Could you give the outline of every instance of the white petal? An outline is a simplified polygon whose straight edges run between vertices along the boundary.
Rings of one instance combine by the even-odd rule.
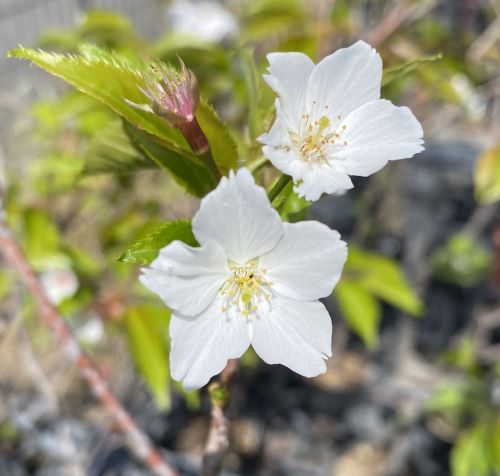
[[[253,328],[252,345],[259,356],[269,364],[281,364],[306,377],[313,377],[323,373],[326,369],[324,359],[331,355],[332,321],[324,305],[317,301],[309,302],[299,301],[277,296],[271,302],[272,309],[269,314],[263,314],[253,319]]]
[[[301,182],[293,188],[298,195],[305,198],[310,201],[317,201],[323,193],[332,194],[339,193],[354,187],[351,180],[345,171],[341,167],[341,166],[333,161],[329,164],[317,163],[307,163],[308,167],[304,171],[301,177]]]
[[[420,124],[411,111],[406,107],[396,107],[388,100],[377,100],[366,104],[350,114],[344,121],[346,128],[342,135],[342,139],[347,141],[347,146],[336,154],[339,159],[343,159],[342,166],[346,173],[356,175],[367,176],[381,169],[390,160],[397,160],[411,157],[415,154],[423,150],[422,143],[423,130]]]
[[[274,147],[265,145],[263,148],[263,153],[266,158],[268,158],[273,165],[282,172],[292,177],[296,181],[302,178],[308,169],[308,164],[299,158],[294,148],[287,149]]]
[[[269,75],[264,75],[264,79],[268,84],[279,96],[281,106],[281,110],[288,126],[295,132],[297,132],[300,119],[304,113],[306,90],[309,77],[315,65],[309,57],[301,53],[292,52],[286,53],[268,53],[267,58],[269,62]]]
[[[193,248],[179,241],[174,241],[160,251],[158,258],[153,261],[150,268],[143,268],[139,279],[147,288],[159,295],[166,305],[173,310],[186,315],[195,315],[206,309],[212,303],[229,272],[227,258],[222,248],[217,243],[208,243],[199,248]]]
[[[183,381],[184,387],[189,390],[199,388],[206,384],[211,377],[221,372],[226,366],[228,359],[239,358],[249,346],[251,338],[251,322],[242,315],[223,315],[220,310],[222,303],[217,299],[209,308],[199,315],[194,317],[186,317],[173,314],[170,324],[171,350],[170,357],[171,376],[178,381]]]
[[[306,101],[306,109],[310,111],[311,117],[315,118],[325,115],[336,118],[339,114],[343,119],[348,114],[365,103],[380,97],[380,93],[382,70],[382,61],[376,50],[363,41],[359,41],[349,47],[337,50],[317,64],[309,79]]]
[[[238,263],[243,264],[273,248],[281,237],[283,232],[282,224],[278,214],[271,206],[263,188],[256,186],[251,173],[246,169],[241,169],[235,174],[231,172],[229,178],[223,178],[217,188],[202,199],[199,211],[195,215],[192,222],[193,232],[198,241],[203,244],[212,241],[219,243],[224,249],[229,259]]]
[[[347,255],[346,243],[340,240],[339,233],[316,221],[305,221],[293,224],[284,223],[284,235],[275,248],[260,258],[259,265],[267,270],[266,277],[273,281],[273,290],[287,297],[300,300],[313,300],[328,296],[339,280]]]
[[[278,99],[275,102],[276,114],[276,118],[268,133],[265,133],[259,136],[257,139],[260,143],[270,146],[279,147],[291,146],[291,139],[287,127],[286,123],[281,112],[281,106]]]
[[[281,107],[278,101],[276,101],[276,118],[269,132],[260,136],[257,140],[263,144],[263,154],[277,169],[290,176],[296,181],[304,175],[307,164],[300,157],[295,145],[293,145],[284,119],[281,113]]]

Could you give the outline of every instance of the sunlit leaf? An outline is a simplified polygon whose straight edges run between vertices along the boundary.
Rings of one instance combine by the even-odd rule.
[[[427,410],[431,412],[435,412],[447,414],[456,420],[462,413],[466,409],[468,401],[467,389],[465,383],[456,383],[446,382],[439,387],[435,394],[431,397],[427,403]]]
[[[500,199],[500,145],[485,152],[477,159],[474,174],[474,183],[476,200],[481,203],[492,203]]]
[[[489,447],[489,459],[491,467],[497,474],[500,474],[500,413],[498,413],[495,418],[492,419],[491,424],[489,431],[490,434],[489,439],[490,442]]]
[[[162,327],[167,329],[170,315],[166,308],[157,308],[148,306],[130,308],[127,312],[125,318],[125,325],[133,357],[140,373],[145,380],[152,393],[159,408],[166,409],[170,406],[169,371],[169,364],[166,344],[162,337]]]
[[[451,456],[451,467],[453,476],[487,476],[490,474],[488,460],[488,448],[489,444],[487,426],[481,423],[475,426],[471,429],[464,432],[460,435],[453,448]]]
[[[375,348],[378,344],[378,331],[381,315],[381,310],[378,301],[367,291],[361,286],[355,282],[347,280],[341,280],[335,289],[334,294],[344,319],[351,330],[359,336],[368,347]]]
[[[132,245],[120,256],[119,261],[130,263],[144,264],[148,264],[155,259],[158,254],[159,250],[166,246],[174,240],[179,240],[191,246],[195,246],[198,244],[192,232],[190,221],[181,220],[166,223],[142,239],[136,242]]]
[[[111,54],[92,45],[81,45],[82,54],[76,55],[66,55],[25,48],[17,48],[9,51],[8,56],[31,61],[38,66],[48,72],[63,79],[77,89],[99,100],[133,124],[151,134],[164,140],[166,145],[188,149],[187,144],[181,134],[156,115],[136,109],[127,103],[125,99],[138,104],[145,103],[145,98],[137,87],[144,86],[144,74],[149,74],[148,65],[137,60],[115,53]]]
[[[366,290],[375,296],[397,308],[415,316],[420,315],[423,310],[423,305],[411,287],[404,275],[397,261],[384,256],[366,251],[351,245],[349,248],[349,252],[345,270],[346,276],[350,277]]]

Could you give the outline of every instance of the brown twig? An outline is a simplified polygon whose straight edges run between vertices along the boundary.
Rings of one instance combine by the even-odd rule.
[[[404,2],[391,10],[387,16],[371,30],[364,35],[363,38],[366,42],[373,46],[378,46],[386,39],[397,29],[408,20],[414,20],[423,16],[435,7],[438,1],[434,0],[428,0],[422,4],[408,2]]]
[[[238,361],[234,359],[228,361],[228,364],[221,374],[219,381],[212,383],[209,387],[209,391],[212,403],[211,420],[207,441],[203,457],[201,476],[217,476],[221,473],[223,459],[229,446],[228,431],[228,420],[225,414],[225,411],[230,399],[231,388],[234,377],[238,369]]]
[[[413,10],[412,5],[406,5],[403,7],[398,7],[392,10],[374,29],[370,31],[364,36],[364,40],[373,46],[377,46],[381,43],[397,29],[408,17]]]
[[[113,420],[125,436],[129,447],[132,453],[147,466],[152,473],[157,476],[178,476],[177,472],[168,465],[146,435],[141,431],[111,391],[106,381],[92,363],[88,356],[83,353],[61,316],[48,298],[39,280],[27,261],[21,249],[10,232],[3,216],[0,216],[0,248],[8,262],[17,268],[24,283],[38,302],[41,319],[62,345],[68,356],[77,367],[97,398],[106,409]]]

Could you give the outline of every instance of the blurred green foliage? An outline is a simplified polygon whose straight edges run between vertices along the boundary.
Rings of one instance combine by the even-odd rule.
[[[495,370],[490,366],[482,368],[476,357],[475,342],[469,338],[464,338],[458,342],[455,349],[446,354],[445,359],[448,364],[455,367],[462,372],[455,375],[455,379],[442,383],[435,394],[428,402],[427,409],[430,414],[441,416],[457,435],[451,456],[451,469],[454,476],[468,476],[472,475],[487,476],[500,473],[500,412],[498,406],[498,398],[495,394]]]
[[[500,146],[496,146],[486,151],[477,159],[474,175],[475,193],[477,201],[481,203],[492,203],[498,201],[500,198]]]
[[[75,87],[54,100],[39,101],[32,109],[38,124],[33,134],[42,146],[23,183],[13,183],[6,200],[10,222],[23,239],[30,259],[39,272],[61,266],[74,270],[81,286],[75,296],[61,304],[70,320],[78,312],[98,305],[105,321],[118,321],[123,332],[127,334],[135,363],[161,408],[168,408],[170,391],[168,368],[168,313],[156,308],[157,300],[136,282],[138,264],[150,263],[161,247],[176,239],[196,245],[188,220],[192,208],[186,194],[200,198],[214,187],[217,179],[193,153],[180,133],[158,117],[132,107],[125,99],[140,104],[146,100],[138,88],[152,73],[150,65],[161,61],[176,64],[178,55],[198,77],[203,100],[198,111],[198,120],[209,139],[220,173],[241,165],[248,166],[268,187],[276,178],[255,140],[272,123],[274,95],[261,79],[266,66],[265,54],[270,51],[302,51],[316,60],[356,38],[357,10],[361,2],[335,1],[326,12],[312,12],[310,1],[292,0],[241,1],[236,10],[241,30],[238,37],[215,43],[168,31],[158,41],[143,40],[129,21],[114,12],[89,12],[73,30],[46,32],[38,44],[47,51],[17,48],[9,55],[26,59]],[[377,46],[385,62],[383,95],[393,100],[415,92],[416,106],[430,102],[458,104],[467,113],[471,112],[468,95],[449,80],[457,75],[467,86],[481,80],[482,72],[473,64],[464,63],[455,37],[431,16],[423,16]],[[376,348],[383,303],[413,316],[419,316],[424,309],[396,260],[351,245],[345,272],[334,294],[346,324],[370,348]],[[438,275],[465,286],[484,274],[487,256],[476,244],[455,239],[436,254],[435,264]],[[295,221],[306,218],[310,204],[296,195],[290,182],[273,202],[284,220]],[[476,182],[478,198],[483,202],[499,199],[495,180],[497,161],[490,156],[479,162]],[[113,307],[105,298],[109,288],[118,296],[118,306]],[[0,298],[10,279],[3,271],[0,275]],[[190,405],[197,406],[197,393],[185,394]],[[458,453],[470,453],[466,437]]]
[[[369,347],[373,348],[378,345],[378,334],[381,312],[380,300],[413,316],[419,316],[423,310],[423,305],[406,279],[396,260],[349,245],[348,257],[342,279],[335,289],[334,293],[344,318],[349,326]]]
[[[491,257],[489,252],[469,235],[461,233],[452,235],[446,243],[436,250],[432,258],[435,274],[438,279],[463,287],[474,286],[484,279],[490,269],[491,263]]]

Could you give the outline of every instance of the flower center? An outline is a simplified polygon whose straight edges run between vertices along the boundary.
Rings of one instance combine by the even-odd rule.
[[[264,277],[267,270],[258,268],[258,259],[254,259],[242,265],[229,260],[230,274],[221,288],[219,292],[223,299],[223,305],[220,310],[224,315],[232,306],[236,306],[238,312],[246,316],[256,312],[260,303],[269,301],[272,296],[270,289],[273,283]]]
[[[302,119],[301,131],[299,135],[292,135],[292,139],[299,152],[301,159],[307,162],[320,162],[329,165],[328,159],[336,150],[347,145],[347,141],[342,138],[342,134],[347,128],[345,124],[338,128],[342,116],[337,116],[335,127],[332,124],[331,119],[324,114],[317,120],[311,122],[309,114],[303,114]]]

